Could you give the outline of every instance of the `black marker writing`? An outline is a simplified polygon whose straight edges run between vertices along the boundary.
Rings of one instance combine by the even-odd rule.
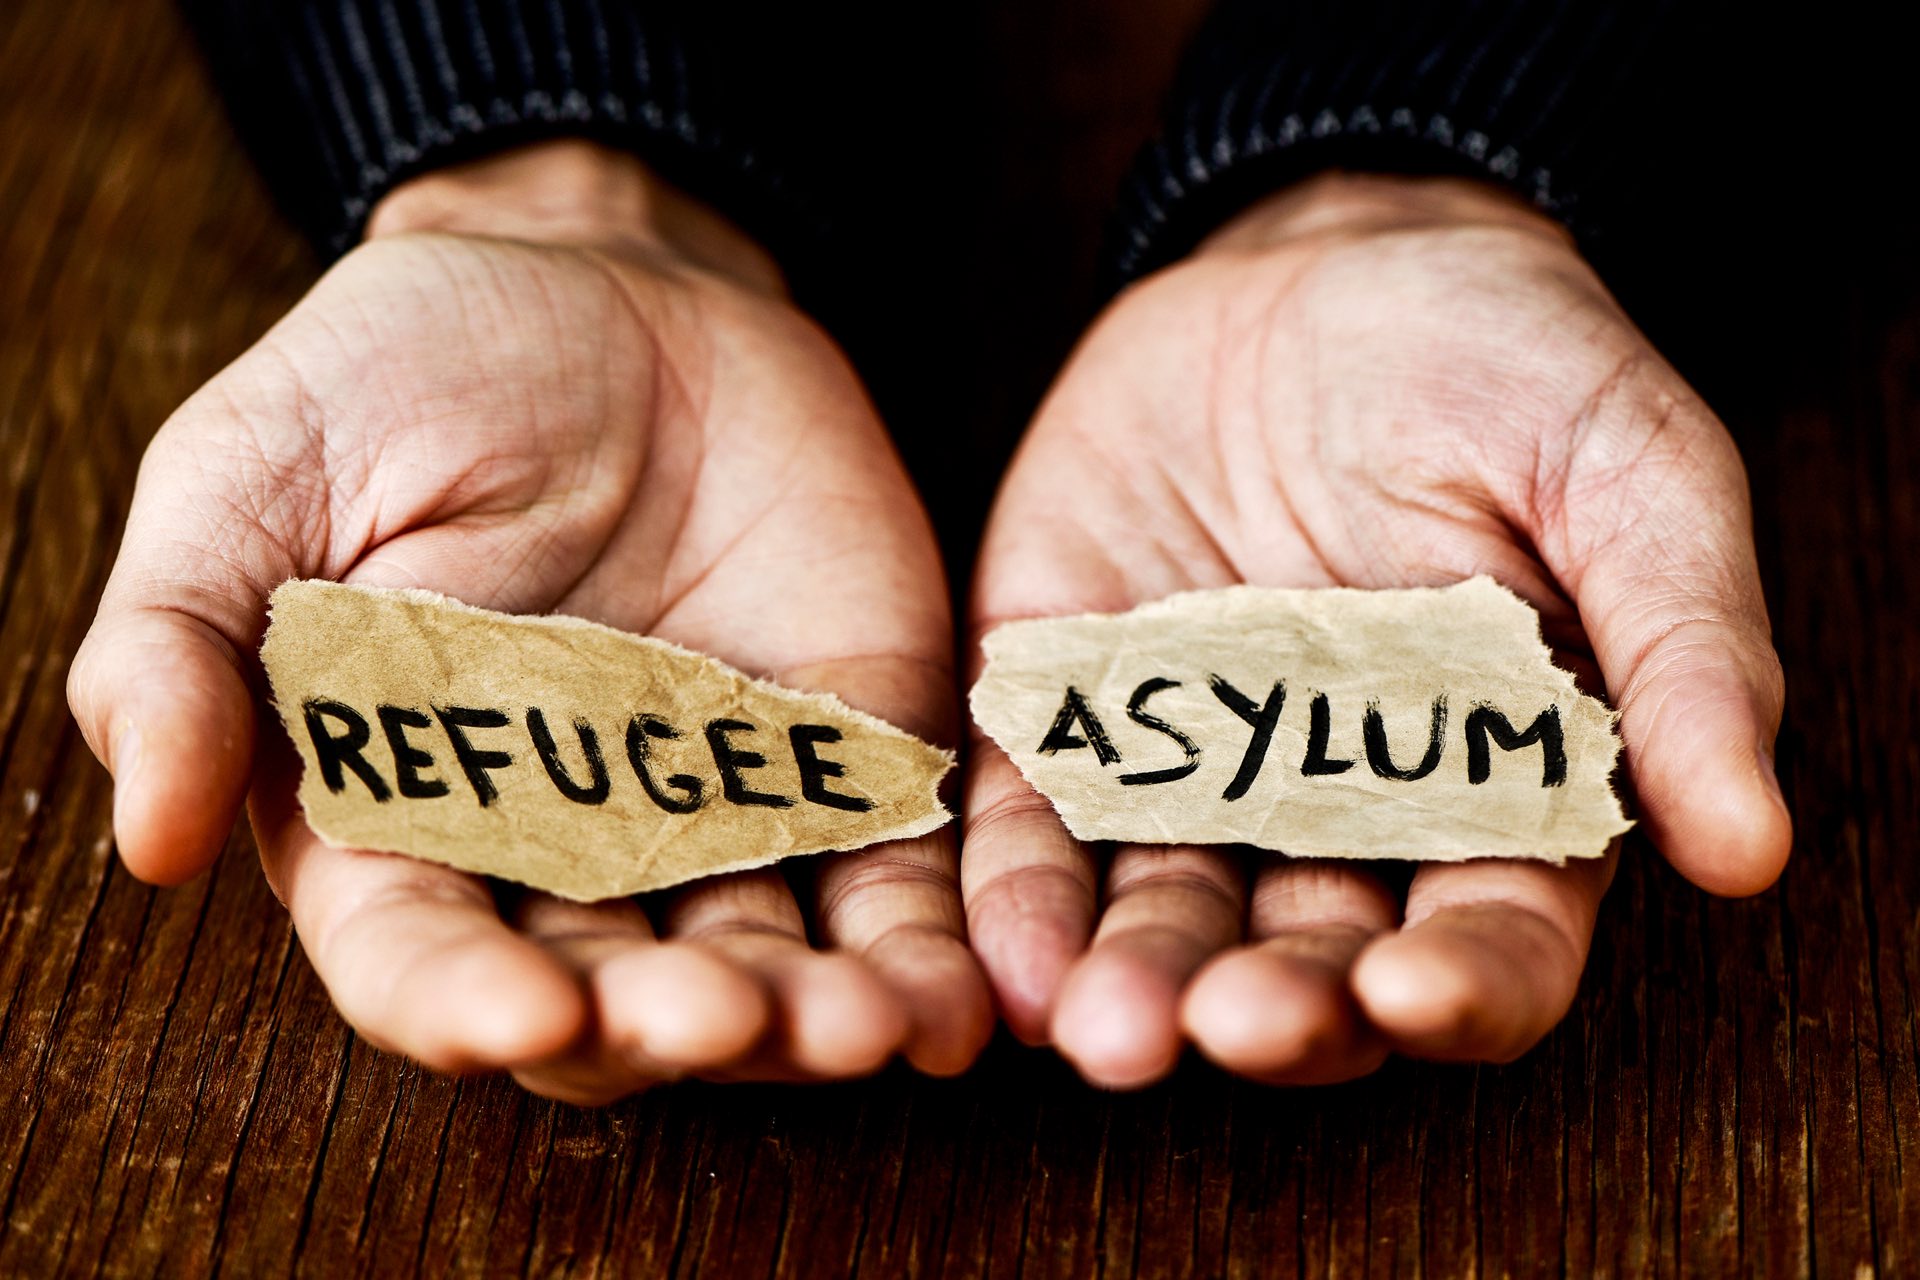
[[[487,807],[499,795],[488,771],[504,769],[512,765],[513,757],[505,751],[479,748],[468,738],[466,729],[504,728],[510,723],[505,711],[459,707],[440,708],[432,708],[452,743],[456,757],[481,807]]]
[[[450,788],[444,780],[422,777],[419,771],[433,767],[433,756],[408,741],[407,729],[423,730],[432,728],[433,721],[425,714],[414,709],[382,704],[375,709],[394,759],[396,787],[400,795],[409,798],[434,798],[448,794]]]
[[[1306,776],[1331,776],[1341,774],[1352,768],[1355,762],[1349,759],[1333,759],[1328,756],[1331,717],[1329,699],[1325,693],[1314,693],[1310,705],[1310,721],[1307,750],[1300,772]]]
[[[1284,681],[1276,681],[1265,703],[1258,705],[1218,674],[1208,676],[1209,686],[1219,700],[1253,729],[1239,769],[1222,794],[1222,798],[1230,801],[1239,799],[1247,793],[1262,767],[1285,701],[1286,687]]]
[[[1091,746],[1099,763],[1104,766],[1119,761],[1121,757],[1097,716],[1077,689],[1070,685],[1066,690],[1061,707],[1038,748],[1040,753],[1051,755],[1063,750],[1079,749]],[[1085,737],[1073,731],[1077,723]]]
[[[336,794],[343,792],[346,786],[342,766],[351,769],[378,802],[388,801],[391,793],[384,780],[361,754],[371,739],[371,729],[364,717],[345,704],[324,699],[308,699],[303,704],[303,718],[315,751],[322,777],[330,791]],[[337,736],[330,734],[323,722],[323,716],[345,725],[345,732]]]
[[[736,804],[780,808],[790,807],[795,803],[791,797],[750,790],[742,776],[743,771],[766,767],[767,761],[760,753],[741,750],[731,745],[728,734],[755,732],[755,726],[746,721],[722,718],[711,721],[705,727],[704,734],[721,777],[723,793],[728,800]]]
[[[664,721],[652,716],[637,716],[630,719],[625,734],[626,751],[630,765],[650,800],[661,809],[672,814],[692,813],[701,807],[704,799],[703,783],[698,777],[683,773],[670,774],[665,780],[665,789],[653,775],[650,766],[650,739],[677,740],[683,735]],[[681,793],[673,796],[667,789]]]
[[[528,708],[526,715],[528,729],[540,760],[554,786],[569,800],[586,805],[599,805],[605,803],[610,793],[611,781],[596,732],[585,719],[575,719],[573,724],[588,766],[589,782],[584,786],[574,781],[558,754],[557,745],[550,731],[543,713],[537,708]]]
[[[1145,711],[1145,703],[1154,694],[1163,690],[1178,687],[1180,682],[1160,677],[1155,677],[1142,682],[1134,691],[1128,703],[1127,714],[1133,722],[1167,736],[1182,748],[1185,758],[1182,764],[1162,769],[1124,774],[1118,779],[1122,785],[1150,785],[1176,781],[1192,774],[1199,766],[1201,751],[1197,744],[1186,734],[1163,719]]]
[[[1419,763],[1410,769],[1399,769],[1392,760],[1382,717],[1377,701],[1368,704],[1363,717],[1363,738],[1369,765],[1377,776],[1391,780],[1416,781],[1432,773],[1440,762],[1444,749],[1444,737],[1448,716],[1447,699],[1443,693],[1434,699],[1431,711],[1429,740],[1425,753]]]
[[[1554,787],[1564,784],[1567,774],[1567,761],[1558,706],[1550,706],[1536,717],[1524,731],[1517,731],[1504,715],[1488,704],[1474,706],[1467,716],[1468,780],[1470,784],[1484,784],[1490,777],[1489,737],[1504,750],[1510,752],[1537,743],[1541,744],[1543,753],[1542,787]]]
[[[800,776],[802,797],[813,803],[850,812],[865,812],[875,808],[872,800],[828,790],[825,779],[845,777],[845,766],[840,762],[821,758],[815,749],[817,744],[829,744],[841,741],[843,736],[840,730],[831,726],[812,724],[796,724],[789,728],[789,738]]]

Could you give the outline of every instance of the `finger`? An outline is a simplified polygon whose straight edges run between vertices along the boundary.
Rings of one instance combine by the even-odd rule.
[[[114,827],[121,857],[135,876],[167,885],[190,879],[213,861],[231,830],[244,797],[253,753],[254,722],[247,673],[264,621],[266,595],[300,563],[296,550],[248,513],[259,506],[242,493],[244,467],[217,473],[184,454],[173,425],[159,436],[144,462],[122,545],[97,614],[69,673],[68,696],[75,718],[92,749],[115,776]],[[299,505],[290,489],[282,508]]]
[[[118,850],[129,871],[147,882],[171,886],[192,878],[213,862],[234,824],[246,790],[254,727],[250,693],[234,643],[179,603],[128,604],[124,593],[103,608],[76,656],[68,681],[68,700],[82,733],[114,777],[113,824]],[[182,600],[181,584],[156,584],[151,598]]]
[[[1533,1046],[1558,1023],[1572,1003],[1586,958],[1598,905],[1613,874],[1616,853],[1601,858],[1573,861],[1560,868],[1546,863],[1488,860],[1423,866],[1410,885],[1403,929],[1380,936],[1363,951],[1353,970],[1353,991],[1370,1021],[1396,1050],[1425,1059],[1508,1062]]]
[[[1356,958],[1369,941],[1399,921],[1398,899],[1376,876],[1350,864],[1265,856],[1254,877],[1249,913],[1249,945],[1218,956],[1203,968],[1185,993],[1180,1012],[1182,1028],[1208,1058],[1230,1071],[1269,1083],[1319,1084],[1354,1078],[1375,1070],[1387,1057],[1387,1045],[1368,1022],[1350,988],[1349,974]]]
[[[1063,981],[1050,1027],[1055,1044],[1089,1081],[1110,1088],[1139,1088],[1167,1074],[1177,1062],[1183,1043],[1177,1017],[1182,990],[1200,965],[1241,938],[1246,896],[1245,874],[1237,852],[1191,846],[1124,845],[1116,851],[1108,876],[1108,901],[1091,946]]]
[[[658,944],[644,911],[632,899],[590,904],[569,902],[544,894],[526,894],[513,918],[522,933],[576,972],[592,996],[596,1033],[578,1039],[558,1056],[514,1071],[515,1078],[533,1092],[578,1105],[601,1105],[682,1075],[723,1071],[750,1052],[766,1031],[770,1012],[760,984],[735,966],[697,947]]]
[[[1100,872],[1094,851],[1071,834],[1050,802],[1032,787],[998,743],[972,722],[964,785],[961,879],[970,937],[1010,1031],[1029,1045],[1048,1041],[1063,982],[1091,942],[1099,907]],[[971,681],[978,681],[985,668],[984,640],[998,625],[1019,619],[1121,611],[1179,588],[1203,585],[1189,577],[1201,538],[1154,555],[1149,566],[1111,556],[1108,523],[1134,520],[1130,503],[1063,504],[1058,479],[1084,464],[1056,432],[1039,431],[1037,418],[1001,486],[981,544],[973,586],[967,658]],[[1056,388],[1040,418],[1058,412]]]
[[[829,855],[800,866],[811,872],[814,917],[821,942],[861,957],[897,997],[910,1022],[902,1052],[917,1069],[942,1077],[958,1074],[973,1062],[993,1032],[992,994],[968,944],[958,877],[957,835],[951,824],[921,838],[880,844],[848,854]],[[954,740],[955,692],[949,664],[871,655],[855,660],[812,664],[782,671],[780,681],[794,687],[831,692],[850,703],[937,744]]]
[[[604,970],[619,965],[624,957],[644,955],[652,945],[653,933],[643,911],[631,900],[597,904],[569,903],[541,893],[528,893],[511,914],[512,924],[526,937],[573,971],[593,995],[594,1014],[598,1015]],[[621,1037],[596,1015],[593,1027],[552,1058],[512,1069],[515,1080],[531,1092],[577,1106],[600,1106],[644,1089],[658,1080],[672,1078],[679,1073],[649,1058],[639,1049],[638,1036]]]
[[[1773,646],[1755,558],[1745,472],[1733,443],[1703,405],[1683,388],[1654,409],[1601,405],[1594,414],[1608,420],[1590,430],[1564,481],[1564,527],[1542,542],[1552,568],[1571,588],[1615,704],[1642,819],[1662,852],[1685,876],[1713,893],[1757,893],[1777,879],[1791,848],[1791,820],[1774,774],[1772,750],[1783,707],[1783,678]]]
[[[1070,967],[1085,950],[1093,930],[1097,900],[1097,874],[1092,853],[1068,832],[1050,803],[1030,786],[996,743],[977,735],[966,772],[961,879],[969,936],[991,983],[1000,1011],[1013,1033],[1028,1044],[1045,1043],[1058,991]]]
[[[862,957],[898,997],[910,1021],[903,1052],[918,1070],[945,1077],[965,1071],[984,1047],[995,1025],[992,1001],[983,974],[967,944],[952,832],[950,828],[914,840],[893,842],[851,854],[829,855],[816,869],[815,892],[822,939]]]
[[[662,905],[661,934],[670,940],[704,948],[750,974],[764,990],[771,1017],[761,1044],[742,1064],[738,1074],[756,1078],[843,1078],[869,1074],[885,1064],[906,1038],[909,1020],[899,1000],[862,961],[844,953],[815,951],[807,941],[804,924],[791,890],[777,872],[763,870],[720,876],[671,894]]]
[[[374,1045],[406,1055],[437,1071],[459,1072],[518,1067],[553,1059],[591,1026],[587,997],[574,973],[543,947],[514,931],[500,918],[488,888],[476,877],[404,856],[336,848],[315,837],[294,803],[283,764],[263,764],[261,785],[251,794],[250,809],[267,877],[289,909],[304,949],[342,1016]]]

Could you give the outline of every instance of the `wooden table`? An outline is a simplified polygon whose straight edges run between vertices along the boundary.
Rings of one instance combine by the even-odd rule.
[[[335,1017],[240,834],[214,874],[171,892],[139,886],[114,863],[109,784],[66,715],[62,680],[110,561],[143,443],[172,407],[292,303],[318,267],[261,194],[166,0],[10,0],[0,11],[0,994],[0,1274],[382,1271],[762,1275],[1597,1273],[1901,1274],[1920,1265],[1920,1194],[1904,1169],[1920,1119],[1915,1018],[1920,676],[1920,296],[1901,270],[1821,283],[1742,332],[1773,335],[1756,348],[1696,331],[1675,340],[1749,444],[1768,585],[1793,691],[1780,757],[1801,843],[1781,887],[1750,902],[1708,900],[1635,844],[1604,912],[1579,1004],[1544,1046],[1511,1067],[1392,1066],[1346,1088],[1288,1092],[1237,1084],[1192,1061],[1168,1084],[1126,1097],[1093,1092],[1051,1055],[1001,1043],[963,1080],[928,1083],[900,1070],[844,1088],[676,1086],[597,1112],[544,1103],[497,1079],[438,1079],[364,1045]],[[998,161],[978,236],[932,284],[918,344],[875,381],[895,418],[915,418],[914,383],[932,369],[955,391],[917,410],[936,454],[965,459],[945,505],[969,519],[1004,446],[1088,304],[1089,235],[1118,169],[1146,126],[1175,41],[1147,21],[1086,1],[988,8],[969,49],[1010,48],[982,120],[980,152]],[[985,384],[956,370],[1004,369]]]

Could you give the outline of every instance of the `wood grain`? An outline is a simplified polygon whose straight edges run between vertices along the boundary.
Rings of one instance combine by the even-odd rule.
[[[597,1112],[546,1104],[497,1079],[445,1080],[366,1047],[334,1015],[240,835],[212,876],[170,892],[140,887],[114,865],[108,783],[67,716],[62,681],[109,564],[143,444],[173,406],[288,307],[318,269],[265,199],[166,0],[12,0],[0,14],[0,1211],[0,1273],[772,1275],[1898,1275],[1920,1266],[1920,1194],[1904,1169],[1920,1124],[1920,915],[1920,455],[1920,310],[1910,271],[1837,269],[1792,297],[1753,290],[1762,317],[1736,332],[1677,341],[1748,444],[1768,584],[1792,690],[1780,761],[1801,841],[1782,886],[1749,902],[1708,900],[1635,844],[1605,909],[1578,1007],[1542,1048],[1508,1067],[1392,1065],[1365,1082],[1316,1092],[1257,1089],[1190,1062],[1167,1084],[1130,1097],[1091,1092],[1052,1056],[1001,1043],[963,1080],[934,1083],[894,1070],[869,1083],[813,1089],[679,1086]],[[902,368],[919,375],[950,359],[926,422],[971,427],[964,518],[1088,303],[1089,239],[1116,172],[1146,128],[1178,34],[1087,1],[996,6],[979,40],[1011,48],[985,149],[1006,162],[974,213],[994,220],[947,275],[956,292],[928,312]],[[882,399],[911,417],[913,379],[896,375]]]

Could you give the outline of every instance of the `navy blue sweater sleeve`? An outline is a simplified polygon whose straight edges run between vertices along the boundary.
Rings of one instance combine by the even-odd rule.
[[[636,152],[671,180],[718,206],[786,260],[818,251],[846,210],[889,199],[900,175],[977,158],[956,153],[978,126],[925,127],[952,77],[896,5],[756,7],[731,0],[183,0],[236,121],[280,201],[328,253],[351,246],[378,198],[413,174],[526,140],[583,134]],[[1727,66],[1755,60],[1729,48],[1730,33],[1753,29],[1720,0],[1221,0],[1185,60],[1160,139],[1141,156],[1117,206],[1107,264],[1115,284],[1171,262],[1248,201],[1321,167],[1466,173],[1504,184],[1590,238],[1601,234],[1622,200],[1655,191],[1694,155],[1702,118],[1720,111],[1719,147],[1740,135],[1718,83]]]
[[[637,0],[182,0],[237,124],[282,205],[328,254],[351,247],[378,199],[409,176],[507,146],[561,135],[591,137],[634,151],[672,180],[712,202],[775,247],[807,219],[805,206],[778,160],[750,61],[702,56],[723,48],[712,5]]]
[[[1116,285],[1171,262],[1246,203],[1312,171],[1332,167],[1395,172],[1468,174],[1502,184],[1587,237],[1604,232],[1613,191],[1645,188],[1648,168],[1684,143],[1697,112],[1691,100],[1720,71],[1710,49],[1718,24],[1711,2],[1674,0],[1223,0],[1194,40],[1171,98],[1163,134],[1137,161],[1117,209],[1107,266]]]

